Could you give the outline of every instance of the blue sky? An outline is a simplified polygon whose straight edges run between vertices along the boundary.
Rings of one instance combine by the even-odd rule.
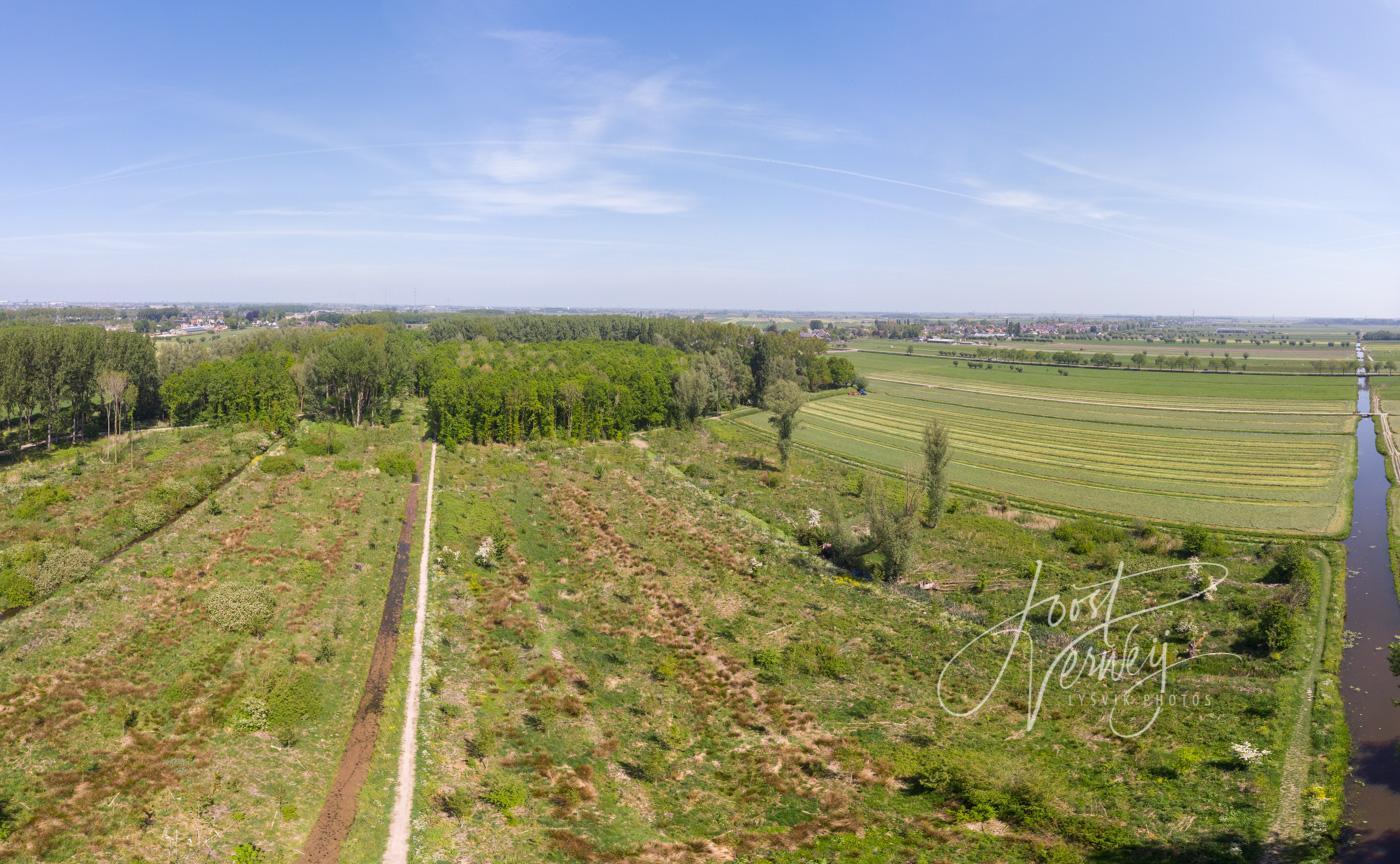
[[[1400,316],[1400,2],[1009,2],[915,3],[7,3],[0,13],[0,300],[244,299],[257,301],[1027,312]]]

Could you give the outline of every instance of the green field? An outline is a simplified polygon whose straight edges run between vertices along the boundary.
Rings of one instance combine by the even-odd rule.
[[[0,470],[0,611],[37,602],[66,582],[84,578],[103,560],[138,538],[163,526],[186,509],[197,504],[268,445],[267,435],[248,429],[162,428],[49,452],[36,448]]]
[[[214,496],[119,555],[84,581],[65,586],[42,603],[0,623],[0,798],[9,804],[0,833],[0,858],[6,861],[229,862],[238,843],[254,843],[276,861],[293,861],[328,792],[359,697],[379,618],[409,478],[376,469],[375,462],[385,452],[416,453],[419,428],[403,422],[387,429],[338,429],[336,455],[313,455],[298,448],[260,457]],[[228,433],[195,431],[189,452]],[[165,442],[181,452],[175,432]]]
[[[1351,379],[1202,376],[1077,369],[1064,376],[1054,369],[1027,367],[1020,374],[1008,367],[973,368],[943,360],[864,353],[850,355],[870,384],[870,396],[843,395],[809,402],[795,438],[800,446],[896,474],[918,464],[922,429],[935,418],[949,425],[954,445],[952,480],[957,487],[988,497],[1003,495],[1052,510],[1078,510],[1179,523],[1198,522],[1236,530],[1332,534],[1344,528],[1352,452]],[[738,411],[731,419],[756,435],[771,435],[766,413]]]
[[[1332,347],[1321,345],[1292,346],[1284,344],[1253,345],[1248,343],[1206,344],[1187,344],[1154,342],[1143,340],[1026,341],[1020,340],[990,342],[985,345],[916,342],[886,339],[860,339],[852,342],[852,346],[867,351],[905,353],[912,349],[916,355],[938,356],[950,353],[976,353],[979,347],[1051,353],[1068,350],[1081,355],[1081,362],[1087,365],[1090,356],[1101,353],[1111,354],[1124,368],[1132,365],[1131,356],[1140,351],[1148,355],[1147,369],[1152,369],[1157,356],[1169,358],[1190,355],[1205,363],[1215,358],[1230,358],[1237,364],[1233,372],[1317,373],[1316,361],[1349,361],[1355,357],[1353,343],[1345,340]]]
[[[1244,737],[1280,754],[1287,748],[1309,636],[1284,656],[1267,657],[1241,646],[1240,635],[1278,589],[1259,583],[1267,564],[1248,546],[1227,554],[1232,579],[1218,599],[1189,607],[1209,650],[1240,650],[1241,661],[1189,663],[1171,692],[1191,694],[1192,704],[1176,705],[1141,739],[1116,739],[1104,732],[1105,707],[1058,693],[1034,732],[1025,733],[1025,681],[1019,670],[976,719],[956,720],[940,708],[934,692],[939,669],[960,644],[1022,603],[1034,560],[1054,562],[1045,584],[1059,590],[1098,579],[1091,555],[1071,553],[1047,531],[970,505],[948,515],[938,530],[919,532],[916,581],[946,580],[962,589],[930,593],[856,579],[787,539],[813,507],[838,508],[859,519],[859,503],[843,493],[845,469],[823,457],[799,457],[776,484],[769,470],[749,468],[748,438],[722,422],[701,433],[653,431],[646,451],[620,444],[519,449],[473,447],[440,458],[423,730],[413,847],[418,861],[738,861],[759,864],[862,861],[976,862],[1250,860],[1257,855],[1278,801],[1280,758],[1245,772],[1230,765],[1229,744]],[[1121,531],[1109,550],[1135,568],[1173,562],[1171,547]],[[487,567],[473,562],[473,553],[488,535],[501,551]],[[1318,788],[1336,788],[1325,757],[1311,763]],[[1181,586],[1155,578],[1141,596],[1172,596]],[[1335,710],[1316,730],[1323,745],[1335,734]],[[1310,799],[1306,817],[1317,826],[1326,802]]]

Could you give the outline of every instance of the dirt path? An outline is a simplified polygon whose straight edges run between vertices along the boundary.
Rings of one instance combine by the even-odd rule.
[[[932,383],[871,374],[866,374],[868,380],[885,382],[993,396],[1001,398],[1056,402],[1115,408],[1222,414],[1239,414],[1285,416],[1354,416],[1355,411],[1291,411],[1204,407],[1090,400],[1052,396],[1002,392],[971,387]]]
[[[384,606],[366,681],[342,758],[323,807],[305,843],[299,861],[303,864],[337,864],[343,843],[355,818],[359,793],[367,775],[377,739],[384,698],[396,649],[411,550],[413,530],[416,521],[419,478],[416,471],[411,483]]]
[[[434,442],[431,452],[416,601],[414,632],[399,758],[396,795],[390,819],[388,839],[383,860],[386,864],[406,864],[407,860],[416,770],[418,718],[419,714],[428,582],[428,571],[434,488],[436,444]]]
[[[1321,597],[1314,623],[1314,638],[1312,654],[1301,680],[1302,695],[1284,756],[1278,809],[1270,828],[1263,862],[1282,861],[1287,851],[1303,838],[1302,792],[1308,778],[1308,766],[1312,759],[1311,734],[1312,709],[1327,638],[1327,624],[1331,601],[1333,572],[1329,562],[1324,556],[1314,555],[1322,571]]]

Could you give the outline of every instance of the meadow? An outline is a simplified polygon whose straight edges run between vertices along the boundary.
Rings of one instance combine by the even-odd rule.
[[[1077,511],[1182,524],[1196,522],[1237,531],[1333,534],[1345,527],[1354,419],[1348,411],[1355,383],[1349,378],[1239,377],[1076,369],[1062,375],[1058,369],[957,364],[943,359],[860,353],[850,355],[869,384],[869,396],[843,395],[808,402],[794,438],[800,448],[833,456],[849,464],[896,474],[918,468],[924,427],[935,418],[948,426],[953,443],[951,479],[957,489],[989,499],[1005,496],[1026,506],[1053,511]],[[761,441],[772,437],[766,412],[738,411],[727,419]]]
[[[421,426],[400,423],[368,430],[307,428],[290,449],[285,440],[249,465],[217,493],[116,557],[84,581],[64,586],[45,602],[0,623],[0,757],[0,858],[9,861],[231,861],[241,846],[264,854],[239,860],[292,861],[328,791],[360,692],[379,617]],[[216,442],[223,433],[196,433]]]
[[[653,431],[642,448],[625,444],[466,449],[441,457],[414,850],[419,861],[1098,861],[1233,860],[1258,854],[1282,805],[1314,839],[1335,819],[1336,765],[1309,755],[1306,722],[1297,776],[1316,792],[1284,804],[1278,790],[1310,655],[1322,630],[1315,618],[1295,646],[1272,655],[1249,642],[1258,616],[1284,589],[1265,582],[1271,551],[1251,543],[1222,550],[1231,575],[1211,601],[1188,601],[1173,652],[1233,651],[1239,658],[1199,658],[1172,679],[1173,702],[1140,738],[1115,738],[1106,727],[1111,686],[1052,694],[1033,730],[1027,732],[1027,674],[1018,662],[979,714],[959,720],[940,708],[935,691],[940,669],[961,644],[1024,603],[1036,559],[1047,562],[1039,590],[1049,593],[1106,578],[1105,555],[1126,560],[1129,571],[1178,564],[1124,591],[1137,604],[1191,593],[1175,539],[1099,526],[1100,549],[1058,537],[1055,519],[960,500],[937,531],[919,531],[917,572],[898,586],[871,582],[833,566],[795,540],[816,510],[860,520],[848,469],[824,457],[799,454],[786,472],[774,473],[733,424],[713,423],[700,432]],[[1230,750],[1242,737],[1279,755],[1244,768]],[[1314,738],[1323,747],[1338,735],[1336,713],[1319,712]],[[1040,624],[1035,637],[1063,647],[1065,637]],[[963,692],[979,693],[986,680],[969,679]]]
[[[1069,351],[1079,355],[1080,362],[1087,365],[1091,356],[1102,353],[1111,354],[1118,363],[1125,367],[1133,366],[1132,356],[1143,351],[1148,355],[1147,369],[1153,368],[1156,358],[1196,357],[1202,363],[1229,357],[1236,363],[1234,372],[1314,373],[1318,371],[1317,360],[1330,364],[1349,361],[1355,357],[1351,342],[1344,337],[1330,347],[1326,344],[1292,345],[1275,343],[1259,344],[1232,342],[1194,344],[1125,339],[1071,341],[1000,341],[989,343],[985,347],[1050,353]],[[901,340],[879,339],[858,339],[849,344],[866,351],[904,353],[912,348],[915,355],[940,356],[941,352],[975,353],[979,346],[942,343],[918,343]]]
[[[34,449],[0,468],[0,567],[5,585],[0,586],[0,610],[30,605],[73,579],[83,578],[104,559],[165,524],[206,497],[270,443],[269,437],[251,429],[159,428],[119,438],[49,451]]]

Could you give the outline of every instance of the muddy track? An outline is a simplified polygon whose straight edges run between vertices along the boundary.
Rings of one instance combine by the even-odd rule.
[[[339,859],[341,847],[355,819],[359,794],[367,775],[378,735],[384,700],[396,650],[418,504],[419,474],[415,471],[410,487],[385,602],[365,684],[341,761],[322,809],[308,836],[298,861],[302,864],[335,864]]]

